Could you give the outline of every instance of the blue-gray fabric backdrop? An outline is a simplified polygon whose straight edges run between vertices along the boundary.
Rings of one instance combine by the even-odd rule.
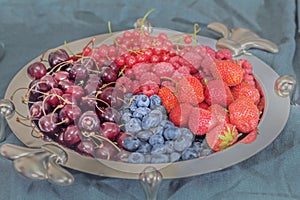
[[[242,27],[252,29],[260,35],[278,44],[280,51],[277,55],[259,51],[252,52],[272,67],[279,75],[290,74],[300,80],[300,23],[299,12],[300,6],[297,0],[198,0],[160,0],[145,1],[131,0],[124,1],[106,0],[49,0],[45,1],[25,0],[0,0],[0,41],[4,42],[6,46],[5,57],[0,62],[0,98],[3,98],[6,88],[13,77],[24,65],[47,49],[61,45],[65,40],[70,41],[98,34],[107,32],[107,21],[111,21],[114,31],[132,28],[135,20],[143,15],[152,8],[156,9],[149,18],[156,27],[164,27],[181,31],[192,32],[193,23],[197,23],[202,27],[201,35],[217,38],[219,35],[210,31],[205,28],[207,24],[216,21],[222,22],[231,28]],[[231,200],[277,200],[300,199],[300,131],[300,108],[292,106],[289,120],[286,127],[277,139],[260,153],[241,163],[220,171],[203,175],[187,178],[162,181],[158,199],[193,199],[210,200],[214,199]],[[132,199],[132,200],[145,198],[142,188],[138,181],[134,180],[115,179],[90,175],[75,171],[71,171],[75,177],[75,183],[67,187],[53,185],[45,181],[33,181],[22,177],[15,172],[10,161],[0,158],[0,199],[7,200],[48,200],[59,200]],[[15,144],[23,144],[11,133],[5,142]]]

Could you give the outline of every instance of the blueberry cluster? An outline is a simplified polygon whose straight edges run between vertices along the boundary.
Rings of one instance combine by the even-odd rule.
[[[162,106],[160,97],[157,95],[153,95],[149,98],[144,94],[139,95],[125,94],[125,102],[120,111],[123,131],[130,134],[122,140],[122,144],[123,148],[131,153],[128,157],[128,162],[133,163],[158,163],[175,162],[181,160],[186,160],[213,153],[204,142],[195,139],[194,135],[188,128],[180,128],[174,125],[168,118],[166,110],[164,106]]]

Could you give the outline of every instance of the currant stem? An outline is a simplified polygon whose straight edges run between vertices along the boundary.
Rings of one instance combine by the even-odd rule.
[[[143,36],[144,34],[144,26],[146,18],[153,12],[156,10],[154,9],[152,9],[148,11],[144,16],[141,22],[140,32],[141,32]]]

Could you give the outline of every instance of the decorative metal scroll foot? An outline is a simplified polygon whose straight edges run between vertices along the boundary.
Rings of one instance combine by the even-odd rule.
[[[146,196],[147,200],[156,200],[157,198],[158,193],[160,185],[162,181],[162,176],[160,172],[153,167],[147,167],[141,174],[140,172],[139,178],[144,189]]]
[[[281,76],[276,80],[274,88],[278,96],[285,97],[290,97],[290,101],[291,105],[296,105],[294,106],[300,105],[296,102],[295,97],[296,80],[291,76],[287,75],[286,75],[282,75],[284,76]]]
[[[7,123],[6,119],[7,119],[13,116],[15,112],[15,107],[13,103],[9,100],[5,99],[1,99],[0,102],[0,143],[4,141],[6,139],[8,132],[6,131]]]
[[[221,23],[217,22],[215,22],[208,24],[208,28],[219,33],[223,35],[223,38],[222,38],[217,41],[216,48],[219,49],[228,49],[232,51],[233,56],[238,56],[242,54],[246,54],[248,49],[254,49],[252,48],[264,50],[269,52],[276,53],[279,51],[277,45],[270,41],[262,38],[259,36],[254,32],[248,29],[242,28],[237,28],[229,30],[227,26]]]
[[[69,185],[73,183],[74,179],[72,175],[67,171],[59,165],[66,163],[67,159],[67,154],[60,148],[55,145],[49,144],[45,145],[40,148],[30,148],[22,147],[10,144],[5,144],[0,147],[0,151],[1,155],[8,159],[13,160],[16,171],[25,177],[37,180],[47,180],[50,182],[60,185]]]

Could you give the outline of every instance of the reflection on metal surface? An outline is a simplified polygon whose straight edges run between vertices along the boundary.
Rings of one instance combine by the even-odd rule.
[[[0,142],[2,142],[6,139],[8,132],[6,131],[7,123],[6,119],[12,117],[15,112],[15,107],[13,103],[9,100],[5,99],[1,99],[0,102]]]
[[[291,105],[298,105],[295,99],[295,95],[296,81],[292,76],[286,75],[282,75],[284,76],[281,76],[276,80],[274,88],[278,96],[285,97],[290,97],[290,101]]]
[[[143,18],[139,18],[134,24],[134,28],[142,28],[150,33],[152,33],[153,29],[153,27],[151,23],[147,20],[146,20]]]
[[[222,38],[217,41],[216,48],[219,49],[228,49],[232,51],[233,56],[238,56],[242,54],[246,54],[248,49],[252,49],[252,48],[264,50],[269,52],[276,53],[278,52],[278,48],[277,45],[268,40],[262,38],[252,31],[248,29],[242,28],[237,28],[229,30],[224,24],[218,22],[214,22],[207,25],[208,28],[217,32],[223,35],[223,38]]]
[[[60,148],[54,145],[48,144],[45,145],[40,148],[30,148],[22,147],[10,144],[5,144],[0,147],[0,154],[6,158],[14,161],[14,166],[17,172],[24,176],[28,178],[40,180],[47,180],[50,182],[61,185],[69,185],[74,182],[74,178],[70,173],[60,166],[60,164],[64,164],[67,160],[67,156],[65,152]]]
[[[147,200],[156,200],[159,188],[162,181],[162,176],[160,172],[153,167],[148,167],[144,169],[144,170],[139,176],[139,178],[144,189],[146,196]]]
[[[0,42],[0,62],[2,60],[5,54],[5,46],[3,42]]]

